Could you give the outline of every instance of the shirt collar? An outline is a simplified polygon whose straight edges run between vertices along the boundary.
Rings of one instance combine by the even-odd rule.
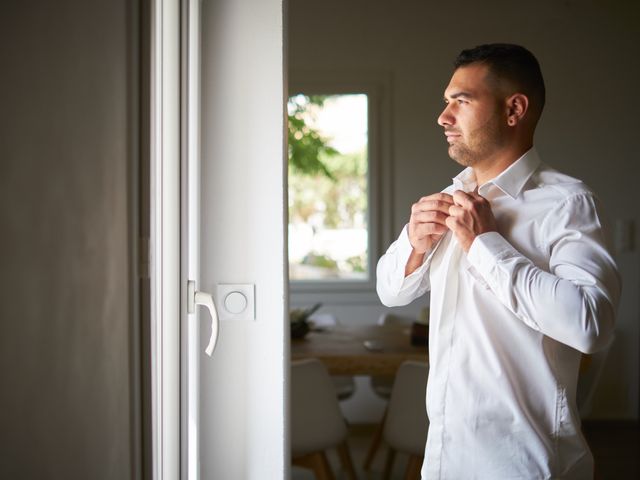
[[[541,163],[539,156],[535,148],[531,148],[522,156],[496,177],[480,187],[480,194],[492,184],[514,199],[518,197],[524,186],[531,176]],[[462,190],[466,192],[471,192],[475,190],[477,186],[477,181],[472,168],[468,167],[453,179],[453,185],[456,190]]]

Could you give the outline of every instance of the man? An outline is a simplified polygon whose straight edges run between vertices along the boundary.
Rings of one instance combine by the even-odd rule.
[[[450,157],[466,167],[443,192],[424,197],[412,206],[409,222],[377,265],[377,291],[385,306],[405,305],[430,290],[431,313],[429,347],[430,371],[427,390],[427,410],[430,422],[422,474],[424,479],[590,479],[593,475],[593,458],[581,433],[576,401],[576,386],[581,355],[607,347],[612,337],[620,284],[615,264],[607,249],[601,209],[593,193],[580,181],[557,172],[541,162],[533,145],[533,135],[545,103],[545,88],[539,64],[531,52],[517,45],[493,44],[462,51],[454,63],[454,73],[444,95],[445,107],[437,122],[444,128]]]

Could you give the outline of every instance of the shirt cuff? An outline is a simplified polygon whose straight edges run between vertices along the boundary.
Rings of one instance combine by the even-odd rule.
[[[405,277],[404,275],[405,267],[412,252],[413,248],[408,237],[408,226],[405,225],[395,245],[398,262],[397,273],[402,277],[399,282],[400,287],[399,291],[414,287],[421,282],[425,272],[428,268],[430,258],[430,254],[425,254],[425,259],[422,265],[409,275]]]
[[[492,271],[498,264],[502,260],[508,257],[512,257],[517,252],[505,238],[497,232],[487,232],[476,237],[468,251],[467,258],[470,263],[485,279],[489,279]]]

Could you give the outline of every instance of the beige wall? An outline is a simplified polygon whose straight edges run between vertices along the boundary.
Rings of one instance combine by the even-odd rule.
[[[128,87],[129,76],[133,73],[127,56],[134,51],[128,44],[128,20],[136,2],[69,0],[54,2],[3,2],[0,18],[0,228],[0,478],[131,479],[135,452],[132,441],[133,390],[131,384],[132,353],[130,275],[129,170],[135,157],[129,151],[136,134],[135,124],[130,121],[128,107],[135,108],[135,91]]]
[[[537,136],[537,146],[545,161],[559,169],[583,179],[599,194],[612,220],[631,219],[637,225],[640,220],[640,210],[636,194],[640,160],[637,147],[640,73],[637,50],[640,39],[640,12],[637,2],[563,1],[550,0],[515,2],[506,0],[442,2],[415,0],[411,1],[329,0],[314,2],[307,0],[291,0],[289,22],[289,59],[291,71],[333,71],[339,79],[340,72],[369,74],[376,71],[391,75],[391,153],[393,193],[391,197],[393,234],[397,234],[407,219],[410,206],[419,196],[443,189],[459,169],[446,155],[444,136],[435,121],[442,107],[442,94],[450,76],[452,60],[461,49],[488,42],[518,42],[531,49],[539,59],[546,79],[548,102]],[[640,262],[636,245],[635,251],[618,254],[625,288],[618,325],[618,339],[610,356],[594,406],[593,416],[600,418],[638,418],[639,318],[638,298]],[[358,304],[341,299],[326,303],[324,308],[333,309],[346,321],[371,322],[382,309],[370,296]]]

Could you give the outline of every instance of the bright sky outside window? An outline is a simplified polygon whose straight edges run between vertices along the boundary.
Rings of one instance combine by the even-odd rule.
[[[369,242],[368,227],[368,187],[367,183],[368,157],[368,100],[366,94],[347,94],[343,95],[316,96],[296,95],[288,101],[289,125],[289,258],[290,280],[297,281],[367,280],[369,276],[368,267]]]

